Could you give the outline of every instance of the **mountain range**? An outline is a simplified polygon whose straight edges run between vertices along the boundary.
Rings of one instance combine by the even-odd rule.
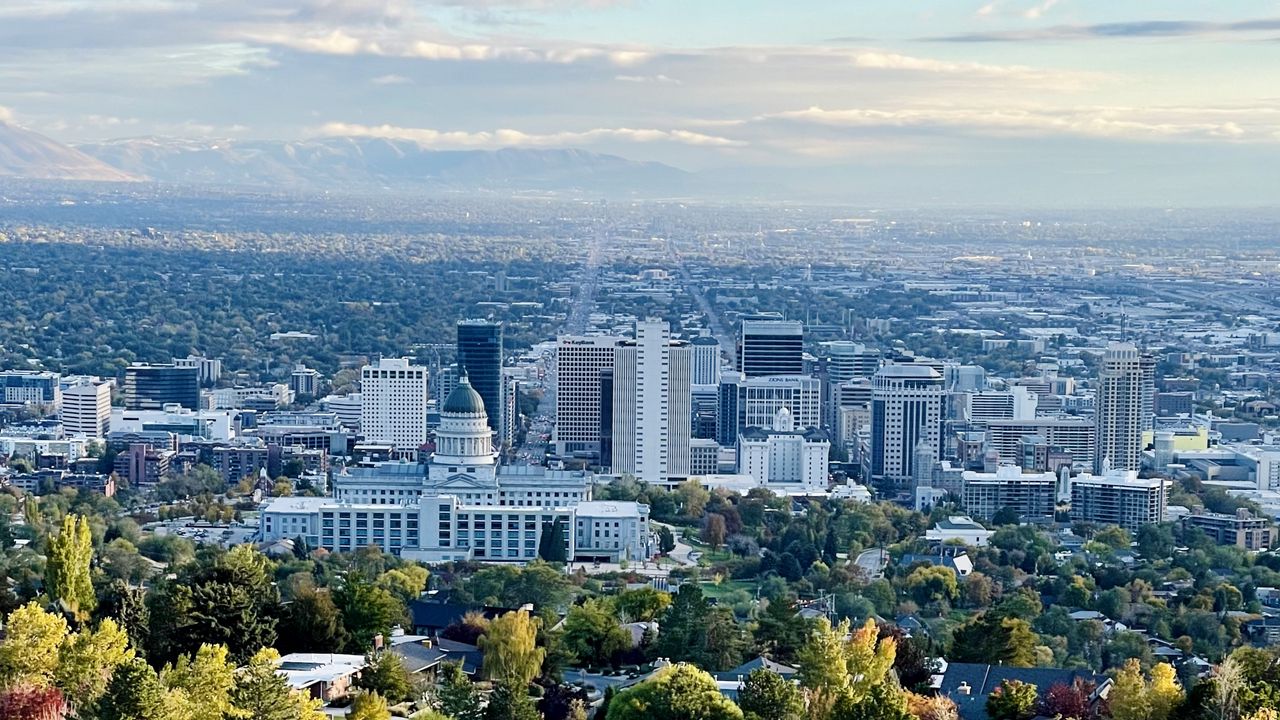
[[[456,191],[586,191],[626,194],[677,195],[688,187],[691,174],[662,163],[633,161],[617,156],[572,149],[429,150],[411,141],[374,138],[330,137],[299,141],[188,140],[146,137],[69,146],[32,131],[0,121],[0,176],[43,180],[150,181],[169,184],[246,187],[318,191],[390,189]]]

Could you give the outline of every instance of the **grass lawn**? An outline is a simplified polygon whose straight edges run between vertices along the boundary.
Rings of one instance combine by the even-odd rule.
[[[718,585],[711,583],[700,583],[700,587],[705,597],[711,598],[720,599],[735,591],[742,590],[753,595],[756,589],[756,582],[747,580],[727,580]]]

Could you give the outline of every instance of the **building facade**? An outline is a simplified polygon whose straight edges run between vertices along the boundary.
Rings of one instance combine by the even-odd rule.
[[[636,323],[636,340],[621,343],[616,349],[613,371],[612,432],[612,473],[630,474],[647,481],[662,481],[669,475],[689,475],[691,427],[690,351],[687,343],[672,340],[668,324],[663,321],[650,320]]]
[[[77,378],[63,390],[63,401],[60,417],[66,434],[72,436],[82,435],[88,438],[100,439],[105,437],[110,430],[111,408],[111,392],[114,385],[113,381],[96,378]]]
[[[1134,345],[1126,343],[1111,343],[1106,350],[1098,376],[1095,397],[1095,448],[1094,471],[1099,474],[1110,468],[1125,470],[1138,470],[1141,466],[1145,412],[1148,404],[1154,400],[1153,391],[1147,390],[1146,379],[1147,370],[1142,355]]]
[[[601,456],[602,398],[602,373],[613,370],[616,349],[621,342],[620,338],[609,336],[563,336],[558,339],[556,350],[556,422],[554,437],[557,454],[564,456],[580,453],[599,457],[605,463],[612,458]]]
[[[363,366],[361,373],[361,430],[367,442],[393,445],[398,456],[407,457],[414,455],[427,439],[427,412],[429,396],[427,367],[411,364],[407,358],[384,358],[374,364]]]
[[[505,416],[505,390],[502,371],[503,363],[503,327],[501,323],[485,320],[463,320],[457,324],[457,362],[459,375],[467,377],[471,385],[483,400],[488,416],[488,423],[501,442],[505,442],[503,423]]]
[[[1053,473],[1038,473],[1024,474],[1019,467],[1006,465],[998,468],[995,473],[985,473],[965,471],[962,476],[963,487],[962,498],[965,508],[972,517],[990,521],[1002,509],[1008,508],[1015,512],[1021,521],[1052,520],[1055,514],[1058,479]]]
[[[738,473],[750,476],[763,485],[799,487],[819,492],[827,490],[829,475],[830,440],[825,432],[814,426],[803,428],[797,426],[791,413],[784,407],[777,411],[773,422],[767,427],[749,427],[739,435],[737,446]]]
[[[1080,474],[1069,481],[1071,504],[1071,521],[1117,525],[1134,534],[1144,525],[1163,522],[1166,514],[1170,481],[1162,478],[1141,479],[1135,471],[1113,470],[1101,475]]]
[[[199,387],[199,371],[197,367],[191,366],[134,364],[125,369],[125,408],[129,410],[159,410],[168,405],[176,405],[191,410],[201,409]]]
[[[737,351],[738,371],[749,377],[758,377],[772,375],[799,375],[804,372],[803,353],[803,326],[800,322],[773,318],[762,319],[744,318],[741,322]]]
[[[901,491],[911,486],[915,479],[918,447],[922,442],[935,450],[934,461],[940,444],[943,391],[943,379],[937,371],[925,365],[891,364],[881,368],[873,378],[869,457],[865,463],[867,478],[889,490]]]

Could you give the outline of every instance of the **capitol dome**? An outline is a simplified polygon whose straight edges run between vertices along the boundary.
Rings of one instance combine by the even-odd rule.
[[[459,379],[458,384],[447,397],[442,408],[442,413],[458,414],[487,415],[483,400],[479,394],[470,384],[465,375]]]

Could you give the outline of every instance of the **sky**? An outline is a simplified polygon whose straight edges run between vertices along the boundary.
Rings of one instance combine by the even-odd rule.
[[[904,185],[971,181],[994,195],[1050,167],[1060,177],[1045,184],[1044,194],[1106,176],[1119,191],[1134,183],[1168,184],[1175,168],[1183,186],[1254,202],[1280,195],[1280,71],[1280,0],[219,0],[0,0],[0,118],[70,143],[138,136],[293,140],[336,135],[404,138],[433,148],[577,147],[709,173],[776,172],[779,177],[842,178],[850,171]]]

